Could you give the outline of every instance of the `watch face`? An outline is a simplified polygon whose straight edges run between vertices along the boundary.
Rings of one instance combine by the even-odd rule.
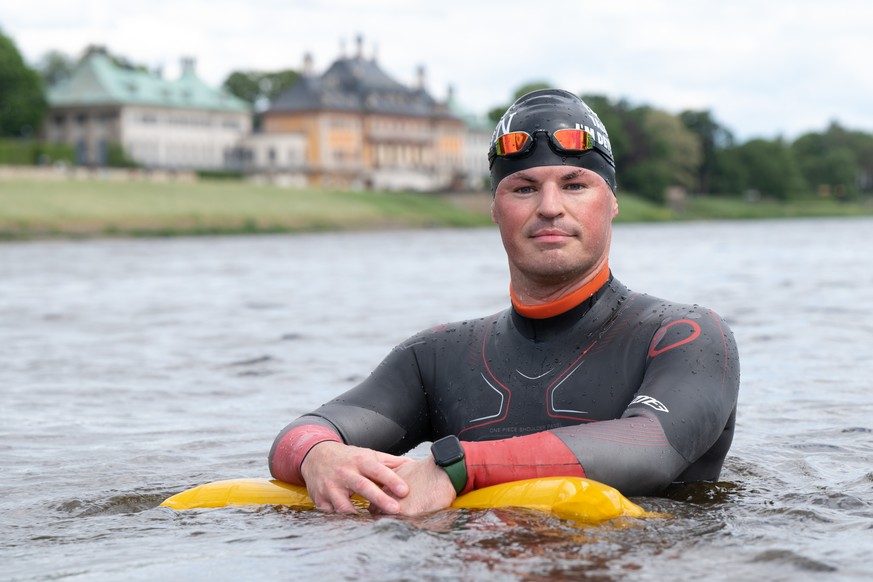
[[[437,465],[443,466],[450,465],[463,459],[464,457],[464,451],[457,439],[449,437],[440,439],[433,443],[431,450]]]

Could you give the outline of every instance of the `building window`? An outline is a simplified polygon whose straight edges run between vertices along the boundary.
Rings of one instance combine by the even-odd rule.
[[[108,161],[108,144],[105,139],[101,139],[98,143],[97,164],[101,166],[106,166]]]
[[[78,165],[84,165],[87,161],[87,145],[84,139],[80,139],[76,142],[75,151],[75,163]]]

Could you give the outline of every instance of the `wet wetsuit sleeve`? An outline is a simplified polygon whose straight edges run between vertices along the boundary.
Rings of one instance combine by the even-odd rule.
[[[642,385],[621,418],[548,430],[549,439],[539,434],[487,442],[464,443],[468,468],[468,490],[512,480],[557,475],[585,476],[615,487],[627,495],[649,495],[657,493],[676,480],[711,480],[717,478],[732,435],[739,380],[739,367],[736,347],[729,329],[715,313],[701,309],[666,319],[653,336],[646,338],[646,369]]]
[[[324,442],[343,442],[337,430],[329,423],[318,417],[303,416],[285,427],[275,439],[269,455],[269,465],[272,477],[281,481],[297,485],[305,485],[300,468],[306,456],[315,445]]]
[[[421,442],[430,439],[427,403],[413,346],[418,342],[413,339],[395,348],[365,381],[314,411],[297,419],[283,429],[275,439],[269,458],[271,473],[275,478],[292,483],[303,484],[299,469],[308,451],[316,444],[330,440],[400,455]]]

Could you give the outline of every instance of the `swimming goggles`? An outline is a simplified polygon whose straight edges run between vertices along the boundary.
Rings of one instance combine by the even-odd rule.
[[[533,134],[546,133],[553,150],[557,153],[578,154],[595,148],[595,140],[592,134],[581,129],[571,129],[560,129],[550,133],[546,130],[536,130]],[[497,137],[494,146],[494,155],[505,158],[513,158],[522,156],[532,150],[535,141],[532,135],[523,131],[515,131]]]

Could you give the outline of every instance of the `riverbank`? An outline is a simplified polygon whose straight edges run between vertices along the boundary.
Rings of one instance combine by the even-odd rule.
[[[16,178],[0,180],[0,239],[59,238],[77,238],[109,236],[164,236],[218,234],[240,234],[407,228],[470,227],[490,225],[490,194],[486,192],[455,194],[428,194],[290,189],[238,181],[114,181],[97,179],[49,180]],[[733,199],[689,198],[680,209],[661,207],[621,192],[618,222],[863,215],[873,215],[873,204],[842,204],[827,200],[813,200],[793,203],[749,202]]]

